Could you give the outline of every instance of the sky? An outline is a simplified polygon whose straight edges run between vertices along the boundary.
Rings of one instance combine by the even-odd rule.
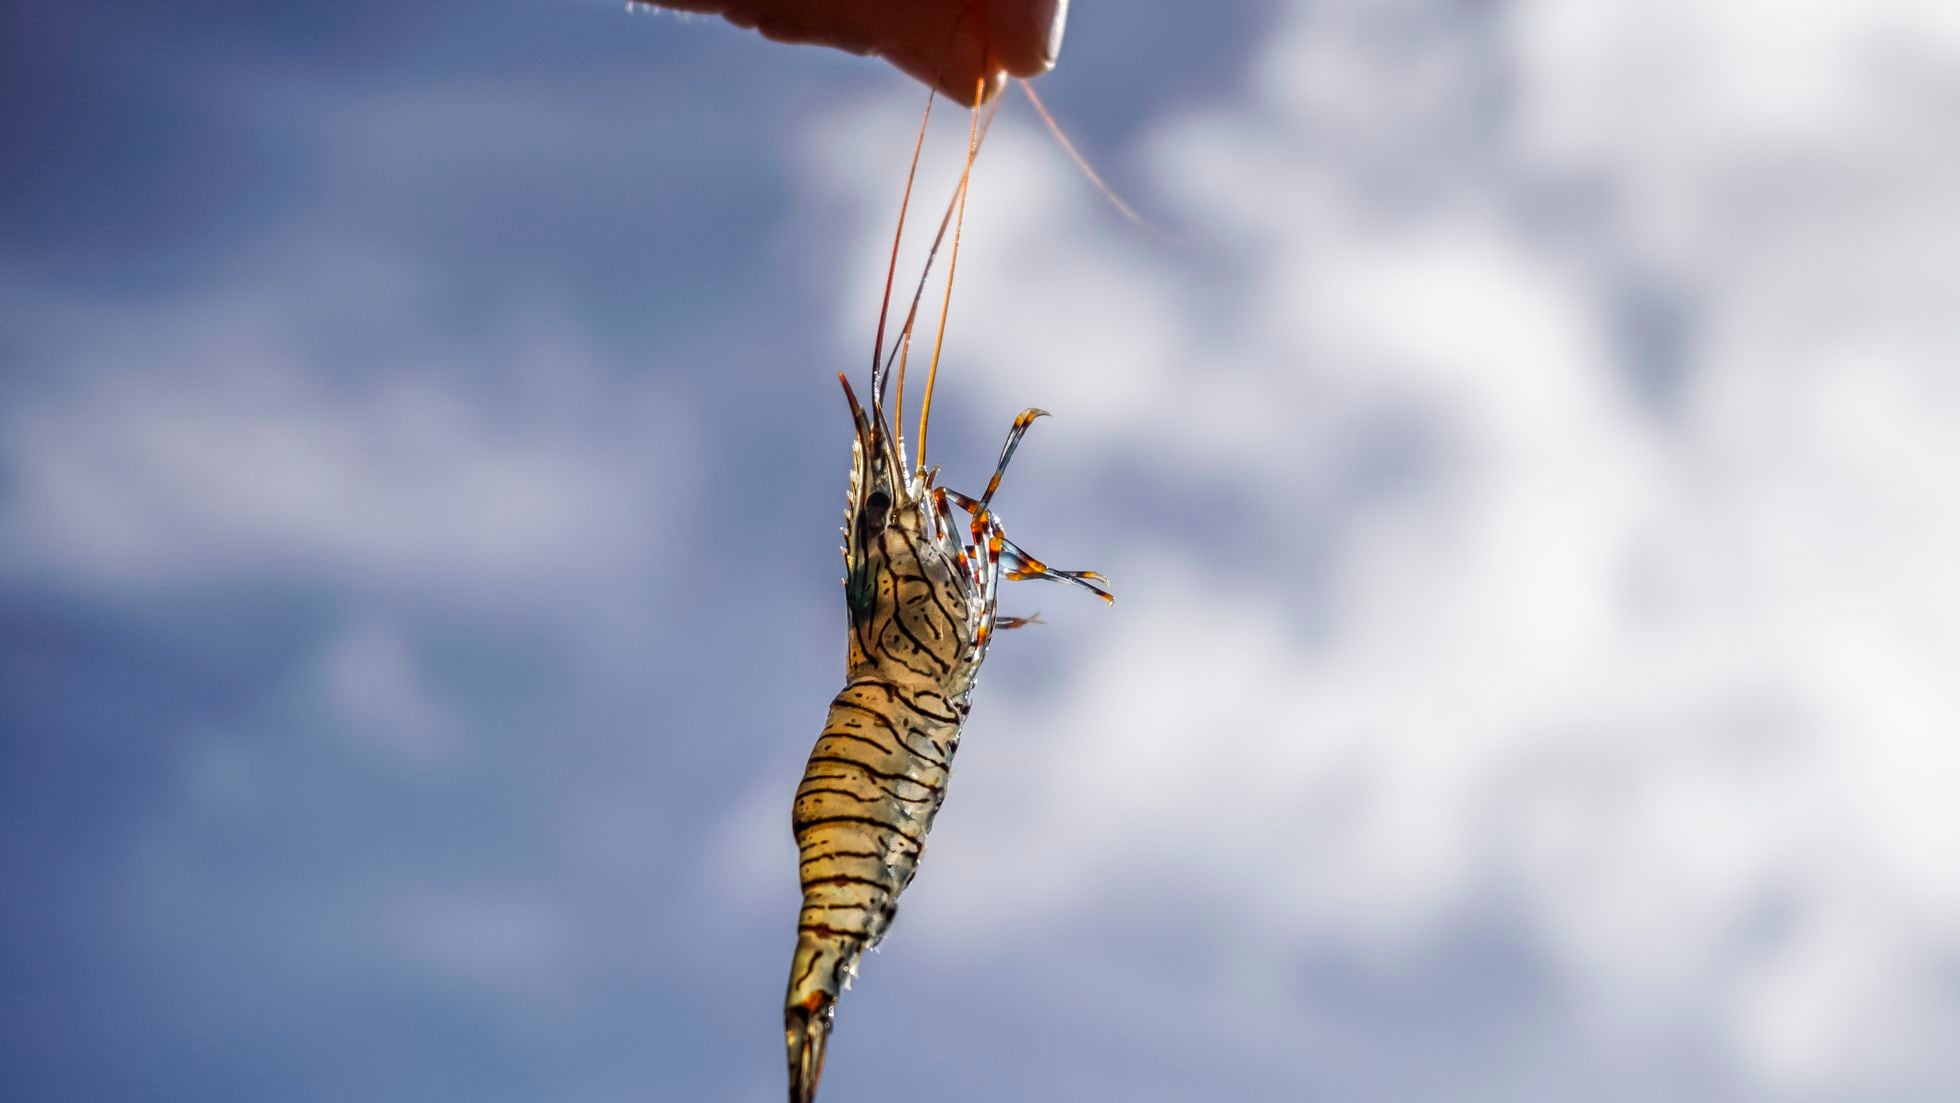
[[[1147,228],[1123,220],[1011,93],[974,170],[930,443],[952,486],[977,487],[1018,409],[1044,407],[998,498],[1016,541],[1050,562],[1109,574],[1118,603],[1028,583],[1002,601],[1047,623],[1000,639],[982,675],[949,798],[892,934],[841,1004],[824,1099],[935,1099],[1936,1101],[1960,1084],[1960,583],[1960,328],[1960,9],[1939,1],[1334,0],[1213,6],[1079,1],[1043,99]],[[782,1093],[781,996],[798,905],[789,800],[843,669],[837,526],[850,454],[836,371],[862,374],[923,90],[876,61],[769,43],[716,22],[575,0],[15,6],[0,44],[0,802],[0,1052],[12,1099],[764,1101]],[[937,211],[959,170],[966,118],[937,112],[913,210]]]

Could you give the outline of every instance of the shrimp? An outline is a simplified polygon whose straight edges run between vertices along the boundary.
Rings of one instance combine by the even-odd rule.
[[[1112,603],[1104,577],[1092,571],[1058,571],[1027,554],[1007,538],[991,503],[1014,451],[1042,410],[1026,409],[1015,419],[985,492],[976,499],[935,485],[937,470],[925,464],[925,441],[945,317],[943,306],[919,422],[918,459],[909,468],[882,401],[890,360],[880,374],[885,314],[881,309],[868,412],[840,372],[855,431],[844,531],[845,592],[849,624],[846,684],[833,700],[791,809],[803,898],[786,996],[785,1024],[790,1103],[812,1103],[822,1071],[836,1003],[865,950],[878,944],[893,920],[898,897],[912,880],[944,793],[976,679],[994,634],[1034,619],[997,616],[998,581],[1042,578],[1079,586]],[[976,107],[964,170],[955,196],[959,209],[946,283],[949,304],[967,187],[982,128]],[[899,399],[894,421],[903,422],[903,366],[919,299],[917,293],[899,342]],[[953,518],[955,507],[970,515],[967,544]],[[919,156],[915,145],[906,203]],[[888,269],[885,302],[889,305],[892,269]]]

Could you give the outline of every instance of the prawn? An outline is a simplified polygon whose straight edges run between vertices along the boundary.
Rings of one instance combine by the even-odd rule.
[[[784,1005],[790,1103],[813,1103],[822,1071],[837,1001],[866,949],[875,946],[891,926],[899,896],[912,880],[944,793],[976,679],[995,632],[1029,624],[1034,618],[997,616],[999,580],[1047,579],[1087,588],[1108,604],[1114,598],[1097,572],[1054,570],[1009,541],[991,504],[1010,460],[1029,426],[1046,412],[1031,408],[1016,416],[985,492],[975,499],[935,484],[938,469],[925,466],[925,442],[968,185],[982,130],[977,106],[955,201],[958,207],[946,288],[920,415],[916,462],[907,466],[903,441],[891,424],[903,424],[904,367],[925,273],[898,341],[898,408],[889,422],[882,396],[892,371],[882,343],[899,241],[894,242],[874,349],[869,409],[863,408],[844,373],[839,374],[853,422],[854,437],[844,530],[844,586],[849,623],[846,684],[834,699],[793,801],[792,816],[803,899]],[[923,119],[899,216],[900,237],[925,131]],[[969,514],[964,541],[953,509]]]

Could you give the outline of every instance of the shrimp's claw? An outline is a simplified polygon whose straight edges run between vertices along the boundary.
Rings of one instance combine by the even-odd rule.
[[[827,1039],[830,1031],[835,1004],[825,1001],[818,1006],[811,1007],[792,1005],[785,1011],[788,1068],[788,1103],[814,1103],[825,1059]]]

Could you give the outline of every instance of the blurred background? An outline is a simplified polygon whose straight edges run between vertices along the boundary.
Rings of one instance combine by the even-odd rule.
[[[1951,1100],[1960,1089],[1960,325],[1960,8],[1948,3],[1361,0],[1227,5],[1080,1],[1044,97],[1102,173],[1164,233],[1119,218],[1011,92],[975,172],[931,443],[953,486],[979,485],[1016,410],[1046,407],[999,499],[1018,540],[1055,564],[1106,570],[1119,603],[1028,584],[1003,604],[1048,624],[1003,638],[984,672],[950,798],[892,937],[843,1004],[824,1095],[831,1100]],[[782,998],[797,899],[789,799],[843,665],[837,538],[850,431],[833,373],[863,373],[921,89],[881,64],[595,0],[9,5],[0,53],[0,725],[0,1065],[12,1100],[779,1100]],[[935,216],[957,170],[967,121],[949,109],[929,140],[916,210]]]

